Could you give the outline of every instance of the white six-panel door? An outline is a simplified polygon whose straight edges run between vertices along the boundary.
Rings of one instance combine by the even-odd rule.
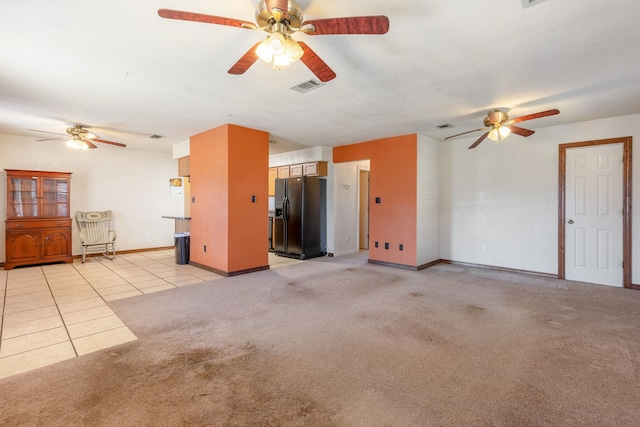
[[[621,143],[572,148],[566,150],[566,174],[565,279],[623,287],[623,160],[624,147]]]

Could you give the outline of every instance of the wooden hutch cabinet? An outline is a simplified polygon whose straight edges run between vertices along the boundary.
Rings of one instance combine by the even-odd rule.
[[[72,262],[71,243],[70,194],[70,173],[15,170],[6,169],[7,177],[7,218],[5,222],[6,240],[6,259],[4,267],[6,271],[17,266],[39,264],[54,262]]]

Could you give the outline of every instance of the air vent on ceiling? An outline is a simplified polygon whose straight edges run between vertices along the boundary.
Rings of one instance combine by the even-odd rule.
[[[440,129],[444,129],[453,128],[453,125],[452,125],[448,123],[444,123],[446,124],[437,125],[436,127]]]
[[[305,93],[318,88],[324,85],[325,84],[312,79],[292,87],[290,89],[300,93]]]
[[[159,139],[163,137],[159,135],[158,135],[151,135],[150,138],[153,139]]]
[[[521,0],[522,3],[524,8],[527,8],[543,1],[545,0]]]

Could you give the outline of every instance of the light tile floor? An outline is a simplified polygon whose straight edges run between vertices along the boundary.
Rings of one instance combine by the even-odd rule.
[[[57,264],[21,268],[0,272],[0,379],[137,339],[127,327],[109,307],[109,301],[215,280],[222,277],[208,271],[189,265],[176,265],[173,249],[120,255],[113,260],[97,257],[88,258],[84,264],[78,260],[72,264]],[[302,261],[276,256],[269,253],[270,268],[284,267]]]

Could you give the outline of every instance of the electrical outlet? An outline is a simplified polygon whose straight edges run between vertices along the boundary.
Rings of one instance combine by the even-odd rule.
[[[487,251],[487,245],[482,245],[482,252],[486,253]]]
[[[399,244],[399,250],[402,251],[403,251],[403,244]]]
[[[388,250],[389,248],[389,243],[387,242],[385,242],[385,249]]]
[[[144,240],[149,240],[150,238],[150,233],[145,233],[144,238],[146,239]]]
[[[379,243],[376,241],[374,244],[375,248],[378,248],[379,247]]]

